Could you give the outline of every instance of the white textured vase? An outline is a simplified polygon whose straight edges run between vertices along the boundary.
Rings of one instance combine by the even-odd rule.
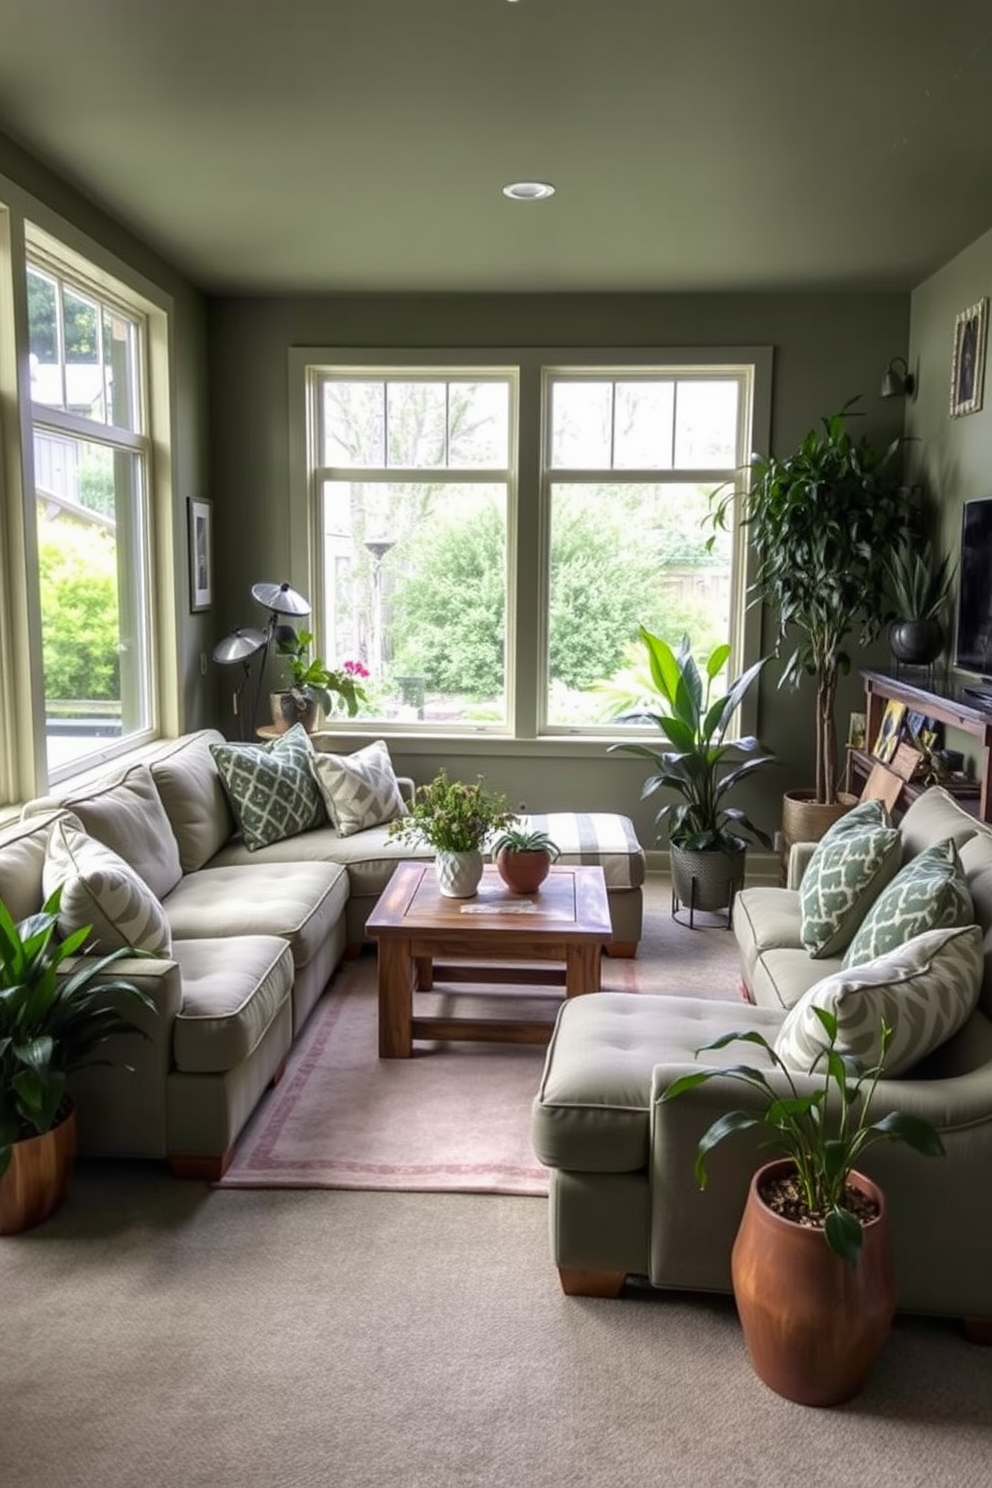
[[[455,898],[471,898],[476,894],[483,872],[483,857],[479,850],[460,852],[438,850],[435,859],[435,871],[440,894]]]

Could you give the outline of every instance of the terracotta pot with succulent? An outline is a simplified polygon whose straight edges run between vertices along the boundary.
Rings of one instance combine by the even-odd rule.
[[[774,615],[780,644],[788,637],[795,647],[784,666],[779,685],[798,687],[807,675],[815,681],[815,788],[787,792],[782,826],[787,842],[798,840],[797,831],[818,836],[855,800],[840,801],[841,770],[839,738],[835,720],[838,680],[851,669],[848,640],[854,634],[863,644],[876,637],[887,616],[887,558],[907,530],[911,510],[896,462],[903,441],[899,437],[879,451],[865,436],[855,441],[846,427],[857,397],[805,435],[797,449],[784,457],[755,455],[747,468],[750,484],[740,499],[734,490],[718,492],[712,511],[715,524],[727,527],[738,514],[755,553],[757,570],[749,593]],[[793,828],[788,817],[793,800],[802,823]],[[823,810],[801,812],[806,801]]]
[[[307,732],[313,732],[317,724],[318,708],[330,717],[335,707],[336,699],[340,699],[349,717],[355,716],[361,703],[367,700],[363,683],[370,673],[360,661],[347,661],[338,669],[330,669],[319,656],[310,656],[314,636],[310,631],[283,624],[277,628],[277,653],[283,660],[291,684],[289,688],[271,695],[273,724],[280,733],[301,722]]]
[[[870,1109],[892,1032],[882,1023],[879,1060],[868,1068],[837,1048],[838,1020],[830,1010],[813,1006],[825,1036],[807,1074],[796,1077],[765,1037],[756,1032],[730,1032],[697,1050],[698,1055],[742,1040],[760,1047],[769,1058],[766,1068],[744,1065],[703,1069],[676,1079],[661,1097],[669,1101],[714,1078],[740,1081],[757,1094],[748,1107],[720,1115],[699,1140],[694,1171],[701,1188],[706,1186],[706,1155],[729,1134],[756,1127],[769,1133],[768,1145],[785,1153],[784,1159],[760,1167],[753,1178],[730,1262],[734,1294],[753,1367],[761,1379],[780,1395],[805,1405],[834,1405],[850,1398],[861,1389],[889,1328],[896,1305],[887,1211],[883,1192],[855,1167],[869,1147],[884,1141],[903,1141],[925,1156],[943,1155],[944,1149],[936,1129],[918,1117],[894,1111],[869,1122]]]
[[[702,910],[719,910],[730,905],[743,880],[746,845],[749,838],[771,848],[771,839],[740,807],[729,805],[726,798],[744,779],[775,760],[754,736],[727,739],[729,728],[745,696],[756,681],[767,659],[760,659],[737,678],[723,695],[712,697],[713,685],[726,666],[731,651],[728,645],[717,646],[699,669],[685,636],[677,653],[666,641],[641,627],[639,634],[648,654],[658,704],[650,711],[622,715],[624,722],[651,722],[661,731],[670,747],[665,750],[634,742],[611,745],[609,752],[625,752],[645,758],[656,768],[642,786],[642,800],[663,789],[674,791],[680,799],[665,803],[654,818],[659,829],[667,817],[674,895],[680,902]]]
[[[955,570],[948,553],[941,555],[932,541],[924,538],[918,541],[902,540],[894,550],[888,562],[888,579],[895,616],[889,631],[889,642],[894,658],[905,665],[928,666],[941,654],[945,640],[945,616],[954,586]]]
[[[547,877],[552,865],[560,855],[560,850],[545,831],[528,828],[520,818],[518,824],[509,826],[497,836],[491,847],[493,859],[501,878],[511,892],[524,895],[536,892]]]
[[[435,870],[440,891],[446,897],[469,898],[476,894],[483,870],[483,852],[493,835],[505,829],[513,819],[504,795],[487,789],[482,775],[473,783],[449,780],[446,771],[441,770],[432,781],[416,788],[409,814],[392,822],[388,829],[389,836],[408,842],[423,842],[435,850]]]
[[[76,1109],[67,1092],[67,1075],[86,1065],[101,1062],[92,1056],[115,1034],[140,1032],[118,1007],[123,1002],[155,1012],[152,1001],[130,981],[107,976],[108,969],[121,959],[142,954],[125,948],[95,958],[85,957],[74,966],[71,959],[82,953],[92,929],[86,925],[60,941],[55,937],[61,890],[57,890],[37,913],[16,924],[5,904],[0,900],[0,1235],[17,1233],[47,1219],[62,1202],[75,1153]]]

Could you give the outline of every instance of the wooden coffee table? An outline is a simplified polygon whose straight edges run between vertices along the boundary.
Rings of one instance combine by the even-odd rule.
[[[400,862],[365,927],[378,946],[379,1058],[410,1058],[414,1039],[547,1043],[552,1025],[547,1020],[415,1016],[414,993],[435,989],[437,981],[481,982],[490,984],[563,985],[566,998],[600,990],[601,949],[610,941],[612,930],[604,876],[601,867],[554,866],[538,892],[524,896],[510,894],[493,866],[486,865],[477,896],[466,901],[441,896],[436,884],[433,863]],[[562,963],[556,967],[520,966],[520,962]],[[458,964],[440,964],[439,957]]]

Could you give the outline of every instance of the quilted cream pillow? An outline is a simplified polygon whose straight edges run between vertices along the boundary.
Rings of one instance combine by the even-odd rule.
[[[800,939],[812,958],[837,956],[846,948],[876,898],[897,873],[902,865],[902,845],[899,831],[888,824],[882,803],[872,801],[859,804],[830,827],[816,846],[799,885]]]
[[[93,926],[89,948],[105,953],[125,946],[169,956],[172,943],[169,923],[163,907],[147,885],[119,855],[67,820],[56,821],[50,835],[43,872],[43,891],[47,899],[60,884],[62,889],[58,920],[58,932],[63,938],[86,925]]]
[[[872,906],[844,955],[843,968],[860,965],[892,950],[927,930],[967,925],[974,921],[973,905],[956,848],[952,840],[947,839],[921,852],[899,871]]]
[[[348,755],[338,755],[317,750],[311,754],[310,765],[331,820],[342,838],[408,814],[393,768],[387,745],[382,739]]]
[[[267,744],[211,744],[210,749],[248,851],[254,851],[325,823],[326,816],[322,800],[309,766],[313,751],[310,739],[301,725],[297,724]]]
[[[885,1074],[890,1077],[904,1073],[954,1034],[962,1026],[978,1003],[983,971],[982,931],[976,924],[926,931],[873,961],[832,974],[810,988],[789,1013],[775,1041],[775,1051],[791,1071],[808,1072],[827,1035],[812,1008],[819,1007],[834,1013],[838,1021],[837,1052],[857,1057],[867,1069],[877,1063],[881,1054],[881,1027],[883,1019],[893,1031],[886,1057]]]

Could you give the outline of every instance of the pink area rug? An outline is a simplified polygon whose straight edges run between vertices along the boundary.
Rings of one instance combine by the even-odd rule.
[[[542,1075],[544,1046],[473,1043],[418,1043],[409,1060],[379,1060],[375,954],[368,952],[342,965],[292,1051],[284,1078],[263,1100],[243,1133],[221,1187],[276,1187],[482,1192],[541,1196],[548,1192],[548,1174],[532,1155],[529,1112]],[[675,924],[657,889],[647,905],[645,936],[636,960],[603,960],[602,984],[608,990],[734,998],[739,996],[734,937],[723,929],[689,930]],[[418,1006],[424,1014],[467,1010],[468,997],[483,1016],[497,1016],[496,998],[465,985],[457,997],[444,993],[418,993]],[[511,1012],[504,1002],[501,1015],[553,1018],[562,998],[559,989],[524,997],[515,988]]]

